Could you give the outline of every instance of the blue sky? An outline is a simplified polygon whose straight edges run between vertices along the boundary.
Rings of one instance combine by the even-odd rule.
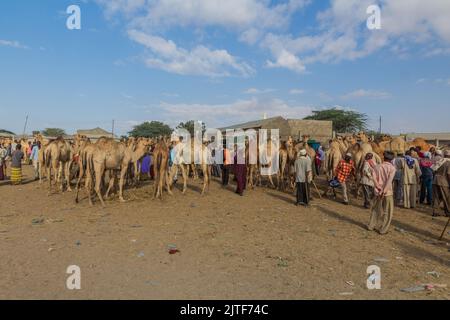
[[[25,116],[29,115],[28,132],[49,127],[62,127],[69,132],[99,126],[110,130],[112,119],[116,121],[117,134],[125,134],[135,124],[148,120],[161,120],[172,125],[191,119],[204,120],[211,128],[261,118],[265,115],[298,118],[310,114],[312,110],[334,107],[356,110],[369,114],[372,129],[378,129],[378,117],[382,115],[384,130],[392,133],[450,131],[450,0],[372,0],[334,0],[330,1],[306,0],[230,0],[225,2],[217,0],[88,0],[82,1],[48,0],[34,1],[17,0],[0,2],[0,128],[22,133]],[[368,4],[380,4],[382,30],[368,30],[366,26]],[[67,30],[67,7],[73,3],[81,7],[81,30]]]

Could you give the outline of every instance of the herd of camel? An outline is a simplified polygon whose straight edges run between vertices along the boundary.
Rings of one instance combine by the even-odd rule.
[[[104,197],[108,198],[111,191],[115,186],[117,180],[119,188],[119,200],[124,203],[123,190],[126,183],[137,185],[140,179],[140,168],[138,164],[141,159],[152,150],[153,164],[155,177],[154,198],[162,198],[163,190],[165,186],[169,194],[172,194],[171,188],[173,183],[173,175],[177,172],[169,171],[169,155],[170,137],[161,137],[157,139],[145,138],[130,138],[119,142],[112,138],[102,137],[94,143],[84,136],[76,135],[72,143],[60,137],[51,141],[41,136],[36,136],[41,145],[39,152],[39,179],[41,184],[46,176],[50,190],[54,183],[59,184],[60,190],[72,191],[71,186],[73,164],[77,164],[76,185],[76,196],[75,200],[78,204],[81,184],[84,178],[85,188],[88,194],[89,204],[93,204],[93,194],[97,196],[103,206],[105,206]],[[206,192],[210,181],[210,167],[205,159],[207,147],[202,144],[200,156],[204,164],[200,165],[203,178],[203,187],[202,194]],[[179,164],[184,181],[183,193],[186,193],[187,181],[187,174],[191,165]],[[105,177],[109,173],[109,181],[106,193],[102,194]],[[196,167],[193,174],[197,174]]]
[[[37,139],[42,144],[39,153],[39,177],[40,183],[46,176],[51,191],[54,179],[62,191],[66,187],[68,191],[72,191],[70,182],[73,165],[77,164],[76,185],[76,202],[78,202],[81,184],[83,180],[90,204],[92,205],[94,194],[105,207],[104,198],[108,198],[111,190],[116,187],[116,181],[119,187],[119,200],[124,203],[123,190],[126,184],[135,185],[139,184],[140,172],[139,161],[152,150],[154,176],[155,180],[153,198],[162,198],[164,187],[170,195],[174,175],[178,172],[169,168],[169,153],[171,141],[170,137],[161,137],[157,139],[143,138],[129,138],[120,142],[108,137],[101,138],[94,143],[84,136],[77,135],[72,143],[59,137],[53,141],[37,135]],[[402,155],[411,147],[420,147],[424,151],[428,151],[433,146],[428,144],[424,139],[419,138],[407,143],[404,138],[384,136],[377,141],[371,139],[363,132],[356,134],[337,137],[330,141],[329,146],[325,153],[322,169],[330,181],[334,176],[335,170],[339,162],[346,154],[351,153],[357,169],[362,167],[363,161],[367,153],[373,153],[376,161],[380,163],[384,152],[388,150]],[[308,144],[309,136],[304,136],[302,140],[296,141],[290,137],[285,141],[281,142],[279,149],[279,170],[273,174],[266,175],[271,186],[283,190],[289,185],[294,188],[293,167],[299,151],[305,149],[311,159],[315,159],[316,151]],[[181,164],[177,165],[183,179],[183,193],[186,193],[187,181],[190,172],[197,179],[199,169],[203,178],[203,184],[202,195],[208,190],[211,177],[211,165],[207,158],[211,156],[205,142],[200,149],[201,165]],[[247,180],[248,187],[253,188],[261,183],[262,175],[260,169],[263,165],[258,162],[254,164],[249,164],[249,148],[246,148]],[[268,142],[266,152],[270,154],[272,144]],[[105,177],[109,174],[109,182],[106,189]],[[277,177],[277,186],[273,181],[273,176]],[[270,160],[266,166],[271,166]]]

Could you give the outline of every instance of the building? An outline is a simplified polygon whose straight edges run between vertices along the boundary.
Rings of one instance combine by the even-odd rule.
[[[450,146],[450,133],[410,133],[403,135],[406,137],[406,141],[412,141],[417,138],[423,138],[427,143],[432,144],[438,147],[441,146]]]
[[[328,144],[329,140],[332,139],[333,134],[332,121],[301,120],[299,119],[286,119],[280,116],[271,118],[253,121],[221,128],[219,129],[224,133],[228,130],[233,130],[240,129],[244,130],[251,129],[257,130],[262,129],[279,129],[280,140],[286,140],[290,136],[295,140],[301,140],[304,135],[310,136],[310,139],[314,140],[323,144]]]
[[[86,130],[77,130],[77,135],[81,135],[85,136],[91,140],[91,141],[95,141],[103,137],[107,137],[111,138],[112,137],[116,138],[112,133],[105,130],[101,128],[97,127],[97,128]]]

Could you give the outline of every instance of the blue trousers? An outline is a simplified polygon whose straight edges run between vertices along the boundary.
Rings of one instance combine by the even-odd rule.
[[[420,202],[421,204],[424,203],[425,199],[426,196],[427,200],[427,204],[432,204],[432,188],[433,178],[431,177],[425,177],[427,178],[422,178],[420,194]]]

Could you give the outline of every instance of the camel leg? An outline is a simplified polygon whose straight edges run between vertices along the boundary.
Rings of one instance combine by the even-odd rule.
[[[165,182],[167,191],[172,197],[173,193],[173,191],[172,193],[171,188],[173,180],[171,180],[169,173],[167,173],[163,175],[165,178]],[[174,164],[172,167],[172,170],[173,168],[175,173],[177,169]],[[163,191],[163,184],[161,186],[161,194]]]
[[[85,186],[86,192],[87,190],[88,198],[90,206],[93,206],[92,195],[93,180],[91,176],[89,175],[86,176]]]
[[[70,175],[70,169],[72,162],[73,161],[71,161],[66,164],[66,171],[65,176],[67,177],[65,177],[67,181],[67,191],[70,192],[72,191],[70,183],[71,182]]]
[[[127,167],[123,168],[122,168],[120,176],[119,187],[119,198],[120,202],[125,202],[125,201],[123,197],[123,189],[125,178],[125,176],[127,171]]]
[[[83,178],[84,174],[84,167],[81,160],[80,162],[79,160],[79,167],[80,169],[79,176],[76,183],[76,195],[75,202],[78,203],[79,201],[79,192],[81,180]]]
[[[202,165],[203,179],[203,186],[201,195],[204,195],[206,191],[208,186],[209,186],[209,179],[208,166],[206,165]]]
[[[164,181],[165,181],[167,185],[166,174],[166,172],[162,170],[160,172],[159,178],[158,191],[158,195],[157,195],[162,201],[163,195],[163,191]]]
[[[115,183],[115,178],[116,178],[115,174],[114,174],[110,176],[109,185],[108,183],[108,188],[105,195],[105,199],[109,199],[109,194],[112,188],[114,187]]]
[[[184,165],[181,165],[181,171],[183,179],[183,189],[182,193],[185,194],[187,189],[187,176],[186,169]]]
[[[102,206],[105,207],[105,204],[103,198],[101,194],[101,187],[102,177],[105,170],[103,164],[94,164],[95,172],[95,191],[100,200]]]

